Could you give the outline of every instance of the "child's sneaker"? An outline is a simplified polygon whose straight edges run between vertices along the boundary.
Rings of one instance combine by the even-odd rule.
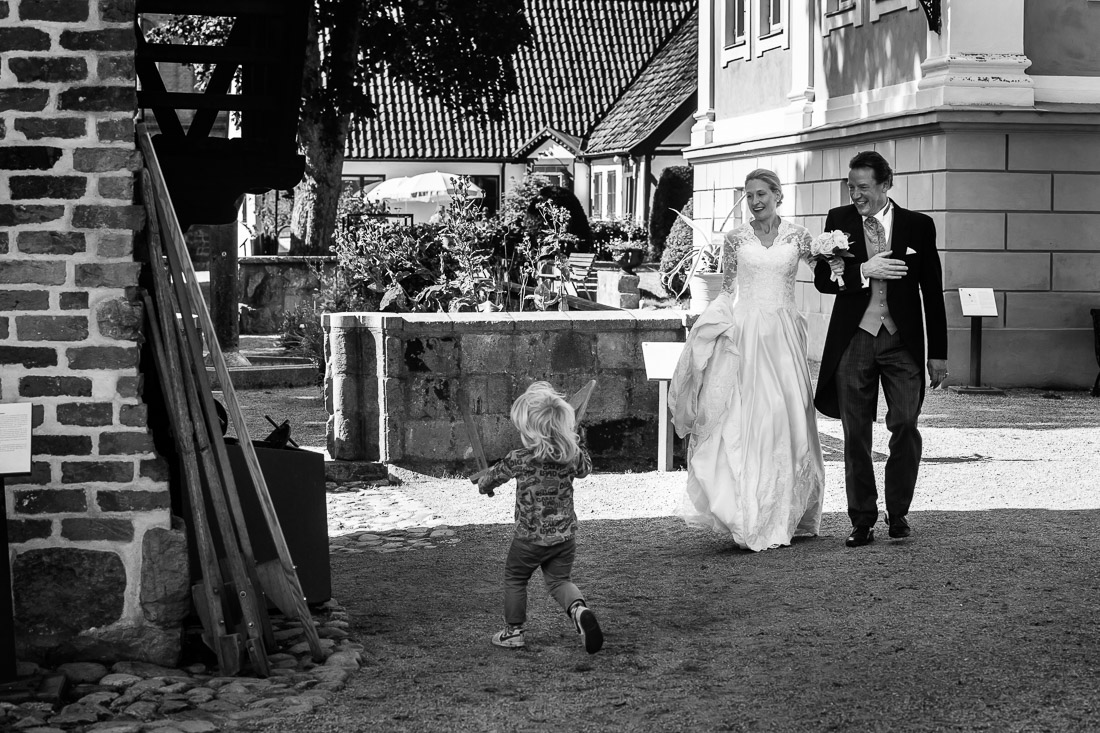
[[[502,647],[509,648],[520,648],[525,646],[524,634],[525,630],[522,626],[507,626],[503,629],[492,636],[492,644]]]
[[[572,618],[579,634],[581,635],[587,652],[592,655],[602,648],[604,639],[602,631],[594,613],[583,604],[579,603],[572,609]]]

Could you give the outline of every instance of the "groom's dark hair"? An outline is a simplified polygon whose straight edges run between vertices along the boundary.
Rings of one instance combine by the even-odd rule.
[[[880,184],[885,183],[892,184],[893,172],[888,162],[878,153],[874,151],[863,151],[858,153],[850,160],[849,169],[862,168],[867,168],[872,170],[875,181]]]

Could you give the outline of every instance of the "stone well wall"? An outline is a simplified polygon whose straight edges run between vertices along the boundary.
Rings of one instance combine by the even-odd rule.
[[[240,306],[240,330],[242,334],[269,334],[282,333],[283,313],[291,313],[300,305],[312,303],[321,289],[321,273],[330,274],[336,262],[336,257],[280,256],[250,256],[239,258],[238,299]]]
[[[153,450],[139,364],[143,311],[136,289],[140,266],[134,259],[135,232],[143,227],[143,210],[133,204],[134,184],[142,162],[135,145],[134,8],[132,0],[25,0],[0,3],[0,286],[0,400],[33,403],[32,472],[7,478],[4,496],[9,544],[3,557],[12,567],[16,643],[19,659],[49,663],[72,658],[138,659],[171,664],[178,654],[180,621],[188,608],[187,556],[183,531],[172,525],[166,466]]]
[[[546,380],[568,394],[595,378],[598,382],[586,416],[589,446],[595,456],[628,456],[655,450],[658,422],[658,384],[646,380],[641,343],[649,341],[683,341],[691,316],[679,310],[470,314],[410,314],[350,313],[326,315],[326,399],[330,410],[328,449],[335,459],[380,461],[413,467],[473,466],[469,440],[455,395],[460,384],[465,388],[486,454],[491,461],[520,445],[508,415],[512,401],[534,380]]]

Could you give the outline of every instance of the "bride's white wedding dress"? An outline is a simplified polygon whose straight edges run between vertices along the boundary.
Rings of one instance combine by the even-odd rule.
[[[680,513],[688,523],[729,534],[739,547],[757,551],[789,544],[794,535],[816,535],[819,530],[823,495],[824,471],[806,352],[806,322],[794,305],[794,288],[799,259],[808,259],[811,239],[805,228],[781,220],[774,244],[764,247],[748,222],[726,235],[723,258],[725,277],[722,292],[704,311],[690,331],[670,386],[670,406],[677,433],[689,438],[687,494]]]

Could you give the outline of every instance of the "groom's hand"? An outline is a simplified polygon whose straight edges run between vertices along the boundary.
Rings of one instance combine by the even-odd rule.
[[[947,360],[935,359],[929,359],[927,365],[930,381],[930,385],[932,389],[937,388],[945,379],[948,373],[947,368]]]
[[[875,255],[861,265],[861,271],[864,277],[872,279],[887,280],[901,279],[907,272],[907,266],[903,260],[894,259],[890,257],[891,252],[884,252]]]

